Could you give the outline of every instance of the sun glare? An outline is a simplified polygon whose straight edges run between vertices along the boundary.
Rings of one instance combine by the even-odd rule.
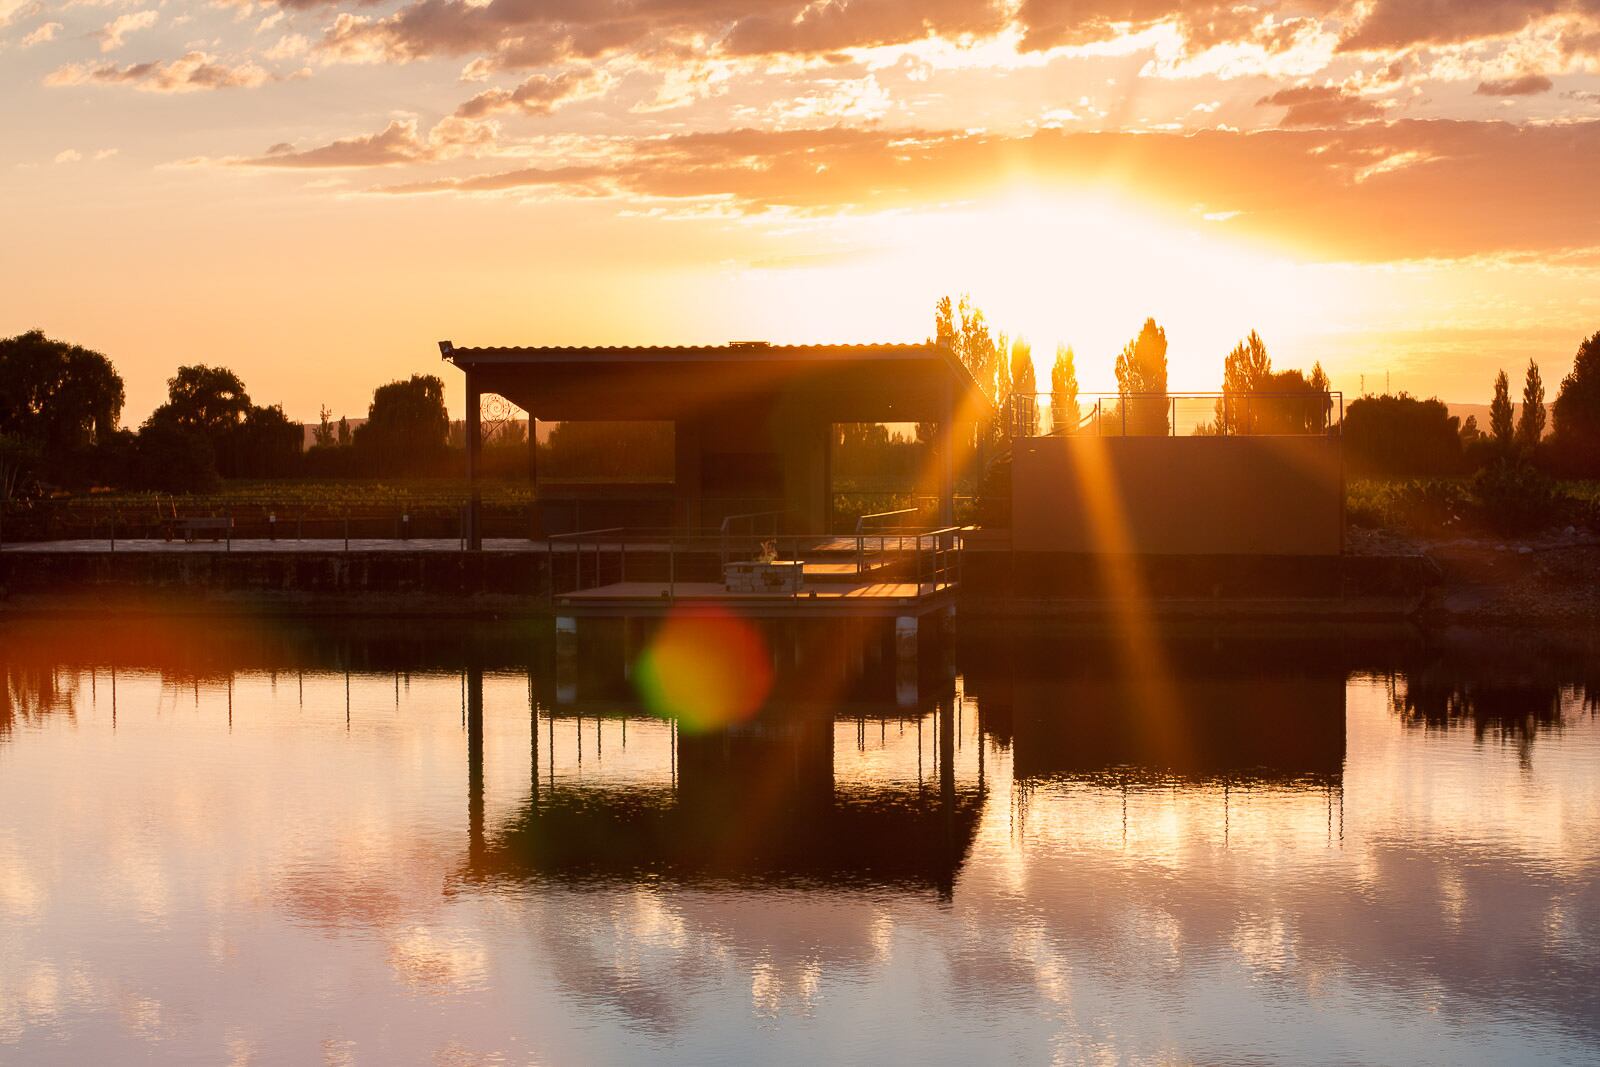
[[[1085,391],[1113,390],[1113,357],[1151,315],[1168,330],[1173,389],[1215,390],[1225,353],[1253,328],[1267,336],[1282,366],[1312,363],[1297,352],[1308,338],[1337,330],[1359,296],[1349,273],[1225,235],[1228,220],[1170,214],[1098,192],[1049,192],[1026,188],[985,201],[817,224],[838,254],[788,262],[749,287],[764,300],[786,306],[780,329],[810,341],[818,300],[829,307],[829,324],[854,331],[854,338],[902,335],[891,325],[926,305],[920,325],[931,330],[933,300],[940,294],[969,292],[995,328],[1030,341],[1043,383],[1057,342],[1072,345],[1077,353],[1080,384]],[[783,291],[774,301],[770,286]]]
[[[996,203],[922,217],[896,219],[897,275],[917,270],[916,264],[933,264],[985,309],[992,323],[1030,341],[1044,373],[1057,341],[1073,345],[1079,353],[1080,380],[1086,389],[1112,389],[1111,357],[1153,314],[1167,330],[1172,345],[1170,379],[1176,389],[1215,389],[1223,354],[1252,328],[1263,331],[1288,355],[1299,337],[1326,324],[1338,303],[1319,285],[1309,284],[1304,267],[1287,258],[1206,232],[1226,225],[1197,218],[1193,225],[1178,224],[1103,198],[1071,198],[1030,193],[1014,195]],[[926,291],[939,289],[931,277],[916,284]]]

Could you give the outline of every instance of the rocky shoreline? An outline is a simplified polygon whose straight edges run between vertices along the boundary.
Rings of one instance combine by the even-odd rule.
[[[1352,555],[1393,557],[1418,555],[1427,561],[1431,579],[1420,612],[1428,619],[1482,623],[1526,622],[1600,624],[1600,536],[1572,527],[1524,537],[1469,536],[1432,537],[1352,527],[1347,538],[1347,552]]]

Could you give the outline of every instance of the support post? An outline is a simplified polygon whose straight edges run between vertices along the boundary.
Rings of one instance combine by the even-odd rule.
[[[482,543],[480,522],[481,514],[481,501],[478,483],[481,445],[481,391],[476,375],[469,367],[465,373],[466,382],[465,441],[469,497],[467,517],[467,549],[481,551]]]
[[[557,616],[555,621],[556,639],[556,700],[558,705],[567,706],[576,703],[576,682],[578,651],[577,646],[577,619],[571,616]]]
[[[896,669],[896,703],[903,708],[911,708],[916,706],[918,694],[918,667],[919,621],[915,616],[896,617],[895,626]]]
[[[538,487],[538,457],[537,420],[530,410],[527,422],[528,444],[527,469],[528,480],[533,500],[529,538],[538,538],[543,534]]]
[[[957,435],[954,386],[947,380],[944,386],[944,415],[941,447],[943,454],[940,471],[940,526],[954,526],[954,489],[955,451]]]
[[[482,667],[474,660],[467,668],[467,704],[468,776],[469,860],[475,865],[481,861],[485,847],[484,818],[484,753],[483,722],[484,704]]]

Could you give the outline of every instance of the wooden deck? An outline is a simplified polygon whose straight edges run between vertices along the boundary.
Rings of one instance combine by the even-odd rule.
[[[957,589],[953,584],[935,588],[931,583],[897,582],[854,582],[831,581],[808,586],[797,594],[728,592],[720,583],[619,582],[555,596],[556,614],[574,617],[658,615],[686,607],[722,607],[744,615],[774,618],[815,617],[917,617],[954,605]]]

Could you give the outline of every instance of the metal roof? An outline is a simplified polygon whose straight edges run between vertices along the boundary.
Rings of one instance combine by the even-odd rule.
[[[707,362],[781,362],[833,364],[873,360],[931,360],[940,363],[954,376],[958,388],[969,391],[987,403],[987,393],[948,347],[939,343],[778,344],[756,341],[742,341],[719,345],[532,346],[458,347],[447,340],[438,342],[441,358],[459,366],[571,365],[584,363],[657,364]]]
[[[575,357],[643,361],[653,359],[782,357],[804,359],[836,359],[869,355],[908,358],[928,357],[940,352],[950,354],[944,346],[931,343],[887,343],[781,345],[749,341],[718,345],[542,346],[508,346],[458,347],[449,341],[440,341],[441,357],[453,362],[486,359],[500,361],[564,359]]]

